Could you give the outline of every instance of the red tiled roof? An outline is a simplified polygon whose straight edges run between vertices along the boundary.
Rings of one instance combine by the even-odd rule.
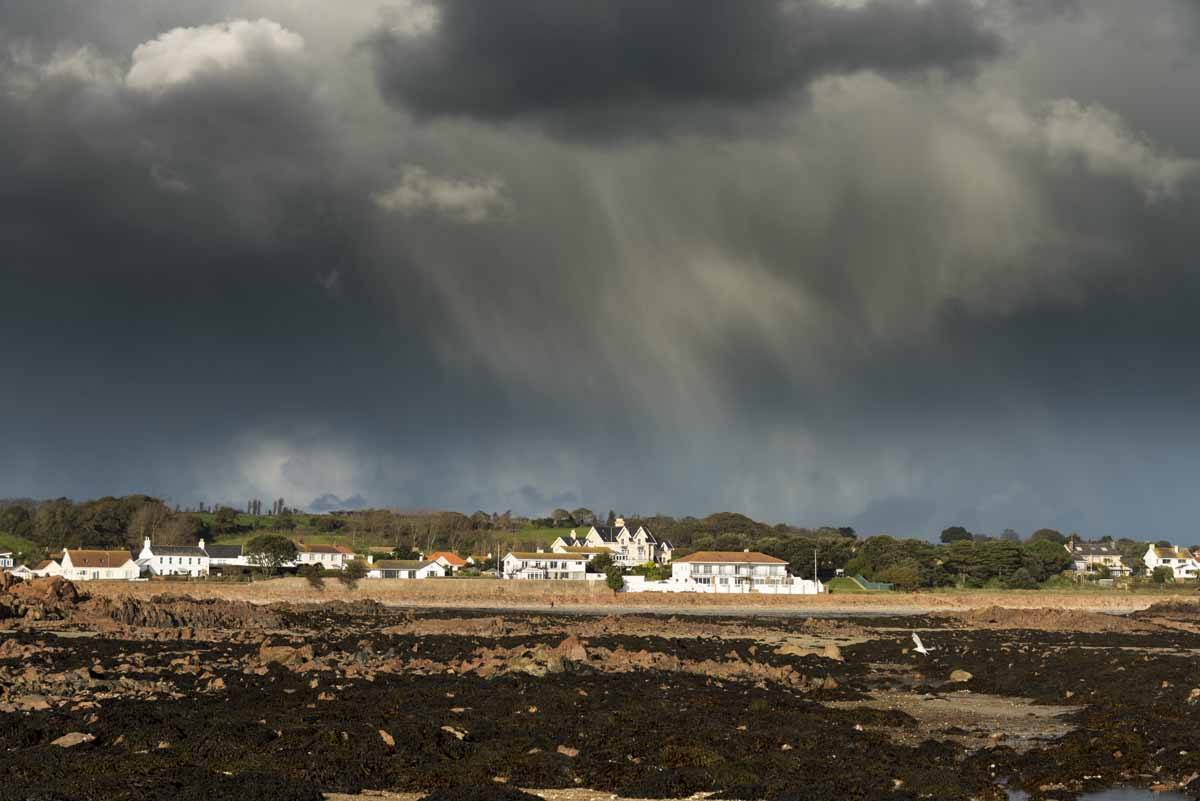
[[[443,551],[438,551],[430,554],[426,557],[428,561],[435,561],[443,557],[450,565],[457,567],[462,567],[467,565],[467,561],[453,552]]]
[[[728,551],[701,551],[675,559],[674,562],[681,563],[728,563],[751,564],[788,564],[784,560],[758,552]]]
[[[69,553],[73,568],[120,568],[132,560],[130,553],[124,550],[80,550],[66,549],[65,553]]]

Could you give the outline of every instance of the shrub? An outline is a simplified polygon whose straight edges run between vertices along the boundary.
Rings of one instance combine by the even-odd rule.
[[[1152,574],[1152,579],[1155,584],[1162,585],[1166,583],[1174,581],[1174,573],[1171,568],[1164,566],[1155,567]]]
[[[1034,589],[1038,586],[1036,581],[1030,572],[1026,568],[1022,567],[1012,573],[1005,581],[1006,588],[1011,589]]]
[[[315,589],[320,590],[324,589],[323,566],[320,564],[303,565],[299,571],[304,577],[309,585]]]
[[[359,580],[363,578],[367,575],[368,569],[366,562],[361,559],[356,558],[348,563],[345,567],[339,574],[337,578],[342,584],[351,589],[355,588]]]
[[[622,590],[625,585],[623,574],[619,567],[612,565],[606,571],[606,585],[615,592]]]
[[[603,573],[607,574],[609,568],[613,566],[613,556],[609,553],[599,553],[590,559],[586,566],[586,571],[592,573]]]

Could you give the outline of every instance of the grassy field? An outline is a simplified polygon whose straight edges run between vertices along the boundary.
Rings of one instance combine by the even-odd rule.
[[[831,593],[844,594],[879,594],[887,592],[882,590],[868,590],[863,588],[850,578],[841,577],[832,579],[826,583],[826,586]]]
[[[270,529],[276,518],[267,515],[255,516],[239,512],[235,519],[236,525],[260,529]],[[297,513],[291,516],[296,523],[298,528],[302,529],[315,528],[316,524],[315,516]],[[210,512],[193,513],[208,526],[213,527],[215,520],[215,514]]]
[[[30,541],[4,532],[0,532],[0,552],[10,551],[15,555],[40,555],[44,553],[44,549]]]

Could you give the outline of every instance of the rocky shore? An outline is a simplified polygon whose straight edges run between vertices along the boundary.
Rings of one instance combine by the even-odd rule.
[[[988,609],[948,614],[845,619],[763,616],[608,615],[408,609],[371,601],[261,604],[214,598],[94,595],[58,578],[22,583],[6,577],[0,585],[0,741],[5,769],[0,799],[321,799],[328,795],[386,791],[445,798],[520,797],[520,789],[595,791],[637,798],[682,798],[704,792],[723,799],[1000,799],[1010,787],[1038,798],[1065,798],[1119,784],[1175,789],[1200,797],[1200,606],[1184,601],[1120,617],[1081,611]],[[924,656],[913,649],[914,630],[930,650]]]

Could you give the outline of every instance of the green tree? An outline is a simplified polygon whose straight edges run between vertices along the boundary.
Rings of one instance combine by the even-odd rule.
[[[1008,589],[1035,589],[1038,583],[1028,569],[1021,567],[1014,571],[1011,575],[1007,576],[1004,583]]]
[[[296,521],[291,512],[286,510],[275,516],[271,524],[272,529],[279,531],[288,531],[296,529]]]
[[[615,565],[611,565],[606,571],[606,585],[615,592],[622,590],[625,585],[623,573],[621,569]]]
[[[30,540],[33,529],[33,518],[28,509],[20,505],[12,505],[0,510],[0,531],[6,532],[14,536]]]
[[[33,527],[32,538],[37,542],[51,548],[78,547],[84,544],[77,509],[71,501],[64,497],[39,504],[33,515]]]
[[[1174,581],[1174,572],[1170,567],[1162,566],[1154,567],[1152,574],[1152,579],[1155,584],[1162,585]]]
[[[1061,545],[1065,544],[1067,539],[1062,533],[1056,530],[1048,528],[1040,528],[1031,535],[1029,541],[1031,543],[1046,541]]]
[[[947,528],[942,531],[940,537],[940,541],[945,544],[963,541],[969,541],[973,539],[972,533],[962,526],[955,525]]]
[[[284,536],[275,534],[263,534],[253,538],[246,543],[245,552],[249,562],[269,575],[273,574],[285,564],[295,560],[297,550],[294,542]]]
[[[613,557],[611,553],[606,552],[597,554],[586,564],[586,571],[592,573],[607,573],[609,568],[613,566]]]
[[[585,507],[580,507],[571,511],[571,517],[580,525],[589,524],[595,520],[595,514],[592,510]]]
[[[222,506],[214,513],[214,531],[218,533],[226,533],[236,530],[237,510],[227,506]]]
[[[874,580],[895,585],[899,589],[911,591],[919,588],[922,584],[922,569],[920,563],[913,559],[904,559],[875,572]]]
[[[1036,582],[1041,582],[1070,568],[1073,564],[1073,560],[1062,544],[1058,544],[1050,539],[1042,539],[1024,546],[1022,556],[1022,566]]]

